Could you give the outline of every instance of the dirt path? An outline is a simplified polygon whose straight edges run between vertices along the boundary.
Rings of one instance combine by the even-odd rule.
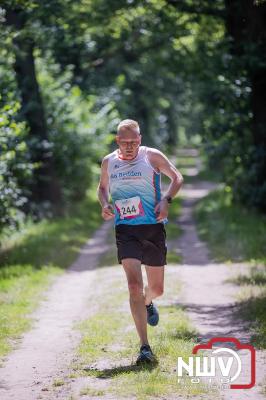
[[[80,251],[80,256],[63,275],[56,279],[46,294],[46,298],[33,315],[34,325],[30,331],[24,334],[17,348],[7,356],[4,365],[0,370],[0,400],[35,400],[44,395],[48,387],[52,385],[55,379],[62,376],[62,372],[68,368],[80,339],[79,331],[71,329],[74,323],[88,317],[94,310],[88,308],[89,297],[93,296],[95,273],[99,258],[109,247],[106,241],[110,227],[110,223],[105,223],[95,234]],[[47,398],[52,399],[48,394]]]

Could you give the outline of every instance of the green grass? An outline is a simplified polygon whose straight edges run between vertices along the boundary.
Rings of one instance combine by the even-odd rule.
[[[184,178],[184,183],[189,184],[201,181],[217,182],[221,182],[221,172],[213,168],[208,167],[206,155],[202,151],[199,156],[201,160],[200,169],[197,175],[193,176],[188,175],[188,167],[192,168],[197,166],[198,157],[192,157],[178,156],[176,164],[178,168],[182,174]]]
[[[96,199],[92,200],[87,200],[72,207],[70,216],[62,218],[56,218],[52,220],[45,219],[38,223],[34,223],[30,221],[19,231],[10,236],[1,238],[0,261],[0,266],[29,263],[33,264],[35,268],[41,267],[46,263],[52,262],[63,268],[69,265],[69,262],[74,260],[78,253],[81,245],[83,245],[94,230],[98,227],[101,220],[100,209],[99,205]]]
[[[266,313],[265,309],[266,299],[266,268],[264,267],[252,266],[247,274],[240,274],[229,281],[241,287],[237,294],[240,316],[244,319],[250,322],[253,334],[252,337],[252,344],[254,344],[260,348],[266,348]]]
[[[11,350],[22,333],[30,328],[32,322],[30,314],[38,305],[43,296],[44,291],[50,284],[52,279],[62,273],[77,257],[80,247],[84,244],[99,225],[101,220],[100,210],[96,200],[87,200],[81,203],[73,205],[68,217],[49,220],[43,220],[39,223],[27,222],[20,231],[14,233],[8,237],[2,235],[1,239],[0,262],[0,324],[1,328],[0,337],[0,356],[4,356]]]
[[[235,278],[233,280],[234,283],[240,286],[262,286],[266,285],[266,268],[254,266],[250,268],[249,274],[240,274]]]
[[[115,230],[116,229],[112,228],[109,233],[106,241],[109,246],[110,244],[110,246],[109,250],[104,253],[100,258],[98,266],[101,267],[117,265],[118,264],[116,243],[115,234]]]
[[[198,231],[202,239],[207,241],[213,258],[217,261],[223,262],[228,261],[237,262],[246,261],[244,262],[266,263],[266,246],[265,242],[266,230],[266,217],[243,207],[243,206],[232,203],[231,194],[226,187],[226,189],[216,190],[201,200],[196,207],[195,214]]]
[[[266,395],[266,376],[263,380],[263,382],[261,384],[261,392],[265,397]]]
[[[178,224],[178,219],[181,213],[181,201],[180,197],[176,197],[170,205],[169,207],[168,220],[169,221],[165,226],[166,231],[168,240],[169,239],[176,239],[181,235],[182,231]]]
[[[173,251],[168,251],[167,254],[167,263],[169,264],[173,263],[171,264],[178,264],[182,263],[182,256],[178,254]]]
[[[113,313],[112,311],[113,303],[110,307],[106,306],[103,307],[103,311],[98,313],[85,322],[80,325],[80,329],[84,335],[83,339],[79,347],[79,352],[82,356],[84,361],[89,362],[96,361],[99,357],[104,355],[107,350],[108,346],[114,341],[114,332],[117,332],[121,327],[121,313]]]
[[[65,384],[64,380],[60,379],[54,379],[53,384],[53,386],[58,387],[59,386],[63,386]]]
[[[206,181],[216,183],[220,183],[221,181],[221,174],[213,169],[204,168],[201,170],[200,170],[198,174],[194,176],[191,176],[187,175],[186,170],[186,168],[182,169],[181,167],[181,171],[184,177],[184,183],[189,184],[195,183],[201,181]]]
[[[183,176],[184,180],[184,183],[189,183],[191,177],[188,174],[188,169],[195,168],[196,166],[197,159],[195,157],[185,156],[177,156],[175,164],[176,166]]]
[[[29,329],[31,325],[29,314],[36,308],[43,296],[40,296],[49,285],[52,277],[60,273],[60,270],[52,265],[46,266],[39,270],[35,270],[30,264],[17,265],[6,267],[0,269],[0,324],[1,328],[0,333],[0,356],[7,354],[15,344],[15,342],[25,330]]]
[[[98,267],[101,267],[109,265],[109,266],[118,265],[117,252],[115,245],[114,245],[106,252],[101,256]]]
[[[105,381],[104,392],[117,396],[133,396],[138,400],[154,398],[160,396],[175,395],[180,394],[193,395],[205,393],[206,389],[201,385],[194,385],[189,383],[185,389],[177,382],[176,365],[178,356],[182,356],[186,359],[190,356],[192,349],[196,342],[196,332],[186,316],[182,308],[169,300],[169,304],[159,305],[160,315],[160,324],[155,328],[148,326],[148,331],[150,343],[157,358],[158,362],[151,366],[135,366],[135,360],[139,346],[139,342],[128,304],[128,296],[126,284],[122,285],[116,277],[113,281],[107,275],[113,276],[118,267],[108,267],[99,269],[97,281],[101,282],[105,296],[96,299],[100,302],[100,310],[87,320],[76,326],[81,330],[83,338],[78,349],[77,362],[72,365],[73,371],[70,377],[90,376],[89,384],[79,394],[89,394],[94,395],[94,390],[97,392],[102,390],[101,383]],[[167,298],[176,298],[180,290],[180,283],[173,272],[166,275]]]
[[[195,167],[197,161],[197,157],[189,156],[183,156],[180,155],[176,157],[176,163],[175,163],[178,169],[180,168],[191,167]]]
[[[105,395],[105,391],[101,390],[94,389],[89,387],[85,388],[80,391],[80,396],[89,396],[96,397]]]
[[[97,271],[97,278],[95,282],[95,295],[94,300],[91,301],[89,306],[91,310],[95,308],[100,310],[89,318],[75,325],[75,328],[82,332],[83,337],[77,350],[80,357],[83,363],[90,363],[95,361],[99,358],[104,355],[108,347],[114,340],[114,335],[122,326],[121,310],[119,308],[123,302],[125,302],[128,296],[126,283],[117,280],[115,273],[118,267],[110,266],[105,266]],[[106,279],[107,274],[109,274],[112,270],[111,277]],[[115,310],[119,310],[117,312],[112,312]],[[97,282],[101,282],[100,286]]]

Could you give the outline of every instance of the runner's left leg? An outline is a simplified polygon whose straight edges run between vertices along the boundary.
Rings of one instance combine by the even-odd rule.
[[[164,291],[164,270],[165,270],[164,266],[151,266],[145,265],[146,272],[148,285],[146,285],[144,289],[145,293],[145,305],[149,305],[153,299],[162,295]]]

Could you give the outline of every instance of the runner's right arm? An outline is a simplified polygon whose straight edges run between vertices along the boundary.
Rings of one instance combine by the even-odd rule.
[[[109,158],[105,157],[102,162],[101,167],[101,174],[100,179],[97,190],[97,193],[99,201],[102,207],[102,215],[103,219],[108,220],[114,218],[114,212],[112,204],[109,203],[109,178],[107,170],[108,163],[108,159]]]

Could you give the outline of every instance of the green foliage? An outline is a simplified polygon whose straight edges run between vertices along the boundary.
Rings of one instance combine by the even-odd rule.
[[[33,165],[29,160],[29,152],[26,141],[26,133],[25,124],[16,122],[16,118],[19,107],[18,103],[4,106],[0,110],[0,227],[7,225],[12,227],[16,227],[24,220],[23,206],[27,201],[27,192],[25,189],[25,182],[32,176]]]
[[[95,96],[84,96],[78,86],[71,86],[73,72],[72,74],[71,68],[64,73],[60,72],[58,65],[51,60],[45,64],[38,58],[38,78],[46,106],[46,114],[48,126],[50,143],[53,150],[57,174],[60,178],[65,201],[68,202],[80,200],[84,198],[86,192],[94,181],[94,166],[108,150],[108,146],[112,138],[111,134],[118,119],[117,113],[114,103],[110,101],[106,104],[101,104],[100,99]]]
[[[232,201],[232,191],[227,185],[224,189],[218,190],[210,194],[199,202],[196,209],[196,219],[201,237],[208,242],[214,259],[221,262],[227,261],[240,262],[252,262],[266,264],[265,256],[266,252],[265,244],[266,222],[266,218],[240,204],[234,204]]]
[[[264,136],[265,126],[265,119],[261,112],[264,102],[262,94],[265,80],[261,77],[265,76],[265,62],[262,57],[265,52],[265,44],[266,30],[262,29],[249,34],[249,25],[245,26],[237,23],[241,18],[243,11],[239,2],[234,2],[235,20],[227,19],[227,31],[223,32],[223,24],[217,29],[210,20],[208,24],[200,25],[200,34],[196,39],[196,49],[195,56],[197,68],[201,78],[192,82],[194,98],[192,102],[195,106],[196,112],[192,121],[196,120],[203,140],[203,144],[209,160],[209,168],[220,172],[223,179],[232,189],[234,200],[247,206],[265,211],[265,198],[266,192],[265,169],[266,152]],[[241,21],[247,21],[253,17],[249,15]],[[256,87],[258,78],[260,89]]]
[[[27,169],[29,176],[17,185],[24,194],[17,194],[21,205],[25,201],[25,212],[40,209],[41,200],[59,201],[59,207],[83,198],[95,177],[102,155],[108,151],[116,124],[122,118],[130,117],[139,121],[143,135],[143,143],[175,152],[177,146],[185,142],[202,143],[209,160],[209,167],[222,174],[223,179],[232,190],[234,200],[260,210],[265,210],[266,185],[264,176],[266,152],[262,137],[266,122],[263,118],[264,99],[260,94],[265,92],[265,32],[264,15],[265,1],[249,2],[253,12],[246,15],[240,1],[229,2],[204,0],[199,4],[186,0],[181,2],[161,0],[143,2],[120,0],[110,2],[79,0],[75,2],[58,0],[44,2],[23,0],[6,0],[1,3],[0,18],[3,25],[0,35],[0,73],[1,107],[19,102],[22,106],[16,117],[16,124],[24,123],[27,160],[36,167]],[[52,160],[49,168],[42,170],[43,160]],[[8,207],[16,211],[20,209],[14,201]],[[3,223],[8,225],[11,218],[7,216]],[[56,195],[51,194],[55,188],[59,189]]]

